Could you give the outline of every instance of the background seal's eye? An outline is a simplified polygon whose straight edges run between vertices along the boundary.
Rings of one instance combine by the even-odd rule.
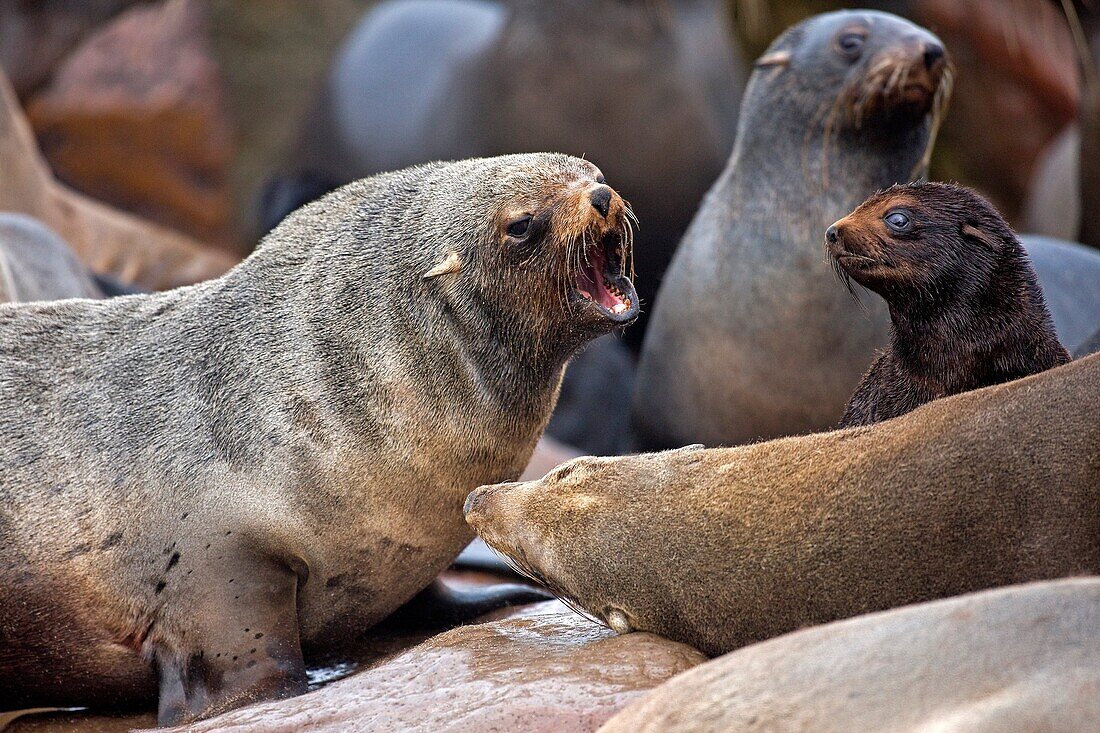
[[[911,227],[911,221],[908,215],[902,211],[896,210],[888,212],[884,218],[885,222],[890,229],[896,232],[903,232],[908,231]]]
[[[525,215],[509,223],[507,230],[508,235],[515,238],[521,238],[525,236],[529,229],[532,218],[530,215]]]
[[[605,175],[601,173],[597,175],[595,179],[596,183],[601,184],[601,185],[606,183]]]
[[[846,32],[839,36],[837,40],[837,45],[841,52],[848,58],[852,60],[858,59],[862,52],[866,39],[863,34],[855,32]]]

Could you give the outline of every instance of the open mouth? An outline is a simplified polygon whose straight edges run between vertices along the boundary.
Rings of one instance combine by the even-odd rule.
[[[621,235],[616,232],[609,232],[599,240],[586,245],[576,275],[575,298],[592,304],[606,317],[614,321],[623,323],[633,320],[639,313],[638,297],[632,282],[626,275],[624,261],[625,252]]]

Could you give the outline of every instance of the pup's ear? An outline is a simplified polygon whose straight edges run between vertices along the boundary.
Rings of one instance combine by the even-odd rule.
[[[781,66],[786,67],[789,63],[791,58],[791,54],[789,50],[779,50],[774,52],[766,54],[758,58],[753,65],[757,68],[763,68],[773,66]]]
[[[462,269],[463,264],[459,255],[456,250],[449,250],[445,258],[423,275],[423,279],[431,279],[442,275],[456,273]]]
[[[961,230],[961,234],[966,237],[978,240],[991,250],[996,252],[1001,246],[1000,240],[996,237],[968,222],[962,225]]]

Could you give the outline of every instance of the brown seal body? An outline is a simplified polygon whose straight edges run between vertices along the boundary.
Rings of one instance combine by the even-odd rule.
[[[876,194],[826,230],[826,247],[840,274],[879,294],[887,302],[891,317],[890,344],[873,362],[845,409],[839,427],[868,424],[902,415],[933,399],[1022,377],[1069,362],[1070,356],[1059,341],[1037,277],[1019,240],[991,204],[972,190],[950,184],[918,183],[895,186]]]
[[[951,84],[944,48],[931,33],[893,15],[866,11],[842,11],[813,17],[784,32],[758,61],[742,102],[737,141],[728,165],[707,196],[684,237],[661,286],[640,361],[634,400],[634,427],[644,447],[670,447],[687,443],[732,444],[832,426],[875,351],[887,341],[888,321],[884,308],[872,308],[870,315],[832,285],[820,246],[822,230],[878,189],[922,175]]]
[[[555,470],[540,481],[480,488],[466,500],[467,519],[484,539],[559,594],[619,631],[643,630],[688,643],[713,656],[805,626],[1002,585],[1100,571],[1100,356],[1092,356],[1016,381],[933,401],[899,418],[877,424],[726,449],[687,449],[617,458],[579,458]]]
[[[1080,733],[1100,731],[1100,664],[1100,580],[1089,578],[1020,585],[864,616],[794,633],[726,655],[681,675],[655,690],[604,725],[599,733],[804,733],[848,733],[852,731],[1032,733]]]
[[[462,499],[476,485],[519,476],[550,414],[567,359],[586,342],[634,319],[639,305],[629,280],[629,210],[591,163],[559,154],[530,154],[425,166],[358,181],[297,212],[269,235],[253,255],[220,279],[155,295],[0,308],[0,707],[110,705],[148,701],[159,685],[160,721],[165,724],[205,716],[259,699],[291,695],[305,690],[304,659],[337,655],[365,630],[427,586],[473,537],[461,514]]]

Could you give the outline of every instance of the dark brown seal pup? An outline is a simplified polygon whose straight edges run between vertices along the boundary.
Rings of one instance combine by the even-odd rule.
[[[684,449],[625,457],[576,459],[535,482],[482,487],[466,500],[466,518],[485,540],[562,596],[619,631],[643,630],[685,642],[713,656],[812,624],[1003,585],[1100,571],[1100,354],[1022,379],[930,402],[901,417],[873,425],[724,449]]]
[[[138,703],[159,693],[160,723],[174,723],[306,689],[303,659],[335,654],[431,582],[473,536],[461,515],[463,498],[477,485],[519,476],[550,414],[567,359],[587,341],[632,321],[639,308],[628,272],[630,245],[627,207],[590,162],[558,154],[531,154],[422,166],[353,183],[288,217],[245,262],[217,280],[156,295],[0,307],[0,708]]]
[[[843,733],[881,731],[896,733],[1098,733],[1100,724],[1100,579],[1079,578],[1009,587],[864,616],[790,634],[730,654],[674,678],[606,723],[598,733]]]
[[[1027,376],[1069,362],[1070,356],[1058,339],[1038,279],[1018,238],[992,205],[971,189],[944,183],[917,183],[894,186],[874,195],[826,231],[826,248],[840,275],[876,292],[886,301],[891,317],[890,343],[873,362],[844,411],[839,427],[867,424],[896,417],[934,399]]]
[[[893,15],[867,11],[842,11],[812,17],[783,33],[757,62],[742,104],[737,142],[726,169],[706,197],[665,276],[643,348],[634,399],[634,426],[643,447],[670,447],[687,443],[732,444],[832,426],[874,353],[888,338],[886,310],[872,307],[869,315],[831,284],[820,250],[821,231],[878,189],[922,176],[951,87],[944,46],[929,32]]]

